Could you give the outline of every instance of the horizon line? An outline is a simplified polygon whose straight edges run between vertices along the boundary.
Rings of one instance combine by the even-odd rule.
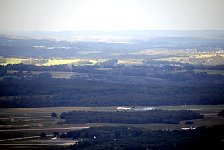
[[[108,31],[110,30],[20,30],[22,31],[14,30],[8,30],[0,29],[0,32],[10,32],[14,33],[18,32],[16,33],[29,32],[115,32],[132,31],[224,31],[224,29],[128,29],[114,30]]]

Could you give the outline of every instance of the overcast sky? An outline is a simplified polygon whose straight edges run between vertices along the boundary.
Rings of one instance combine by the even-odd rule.
[[[209,29],[224,29],[224,0],[0,0],[0,30],[19,31],[56,31],[69,30],[73,31],[82,30],[99,30],[103,31],[124,30],[129,30],[133,29],[138,30],[146,30],[163,29],[167,30],[172,29],[176,30]]]

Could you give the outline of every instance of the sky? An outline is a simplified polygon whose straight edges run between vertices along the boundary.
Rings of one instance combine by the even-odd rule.
[[[104,31],[127,30],[204,30],[209,29],[224,30],[224,0],[0,0],[0,31],[6,31],[78,31],[82,30],[87,31]]]

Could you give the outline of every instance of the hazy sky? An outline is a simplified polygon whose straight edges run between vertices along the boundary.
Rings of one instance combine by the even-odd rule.
[[[41,30],[48,31],[75,30],[102,30],[106,31],[138,29],[142,30],[149,29],[178,29],[176,30],[185,29],[224,29],[224,0],[0,0],[0,30],[28,31],[32,30],[33,31]]]

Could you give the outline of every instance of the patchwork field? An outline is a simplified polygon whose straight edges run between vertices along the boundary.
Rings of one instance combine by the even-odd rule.
[[[137,53],[128,53],[132,57],[128,58],[119,58],[118,60],[118,64],[129,65],[141,65],[145,62],[144,61],[145,58],[147,58],[151,59],[155,61],[174,62],[179,63],[186,63],[196,65],[220,65],[224,64],[224,53],[219,51],[215,52],[214,51],[210,52],[198,52],[186,50],[159,50],[161,51],[155,50],[147,50],[145,51],[141,51]],[[5,58],[1,57],[0,59],[0,63],[1,65],[14,64],[18,64],[22,63],[25,64],[29,64],[43,66],[61,65],[65,64],[72,65],[93,65],[110,60],[107,58],[108,59],[92,58],[50,58],[46,59],[42,58]],[[146,56],[144,59],[141,57],[142,55]]]

